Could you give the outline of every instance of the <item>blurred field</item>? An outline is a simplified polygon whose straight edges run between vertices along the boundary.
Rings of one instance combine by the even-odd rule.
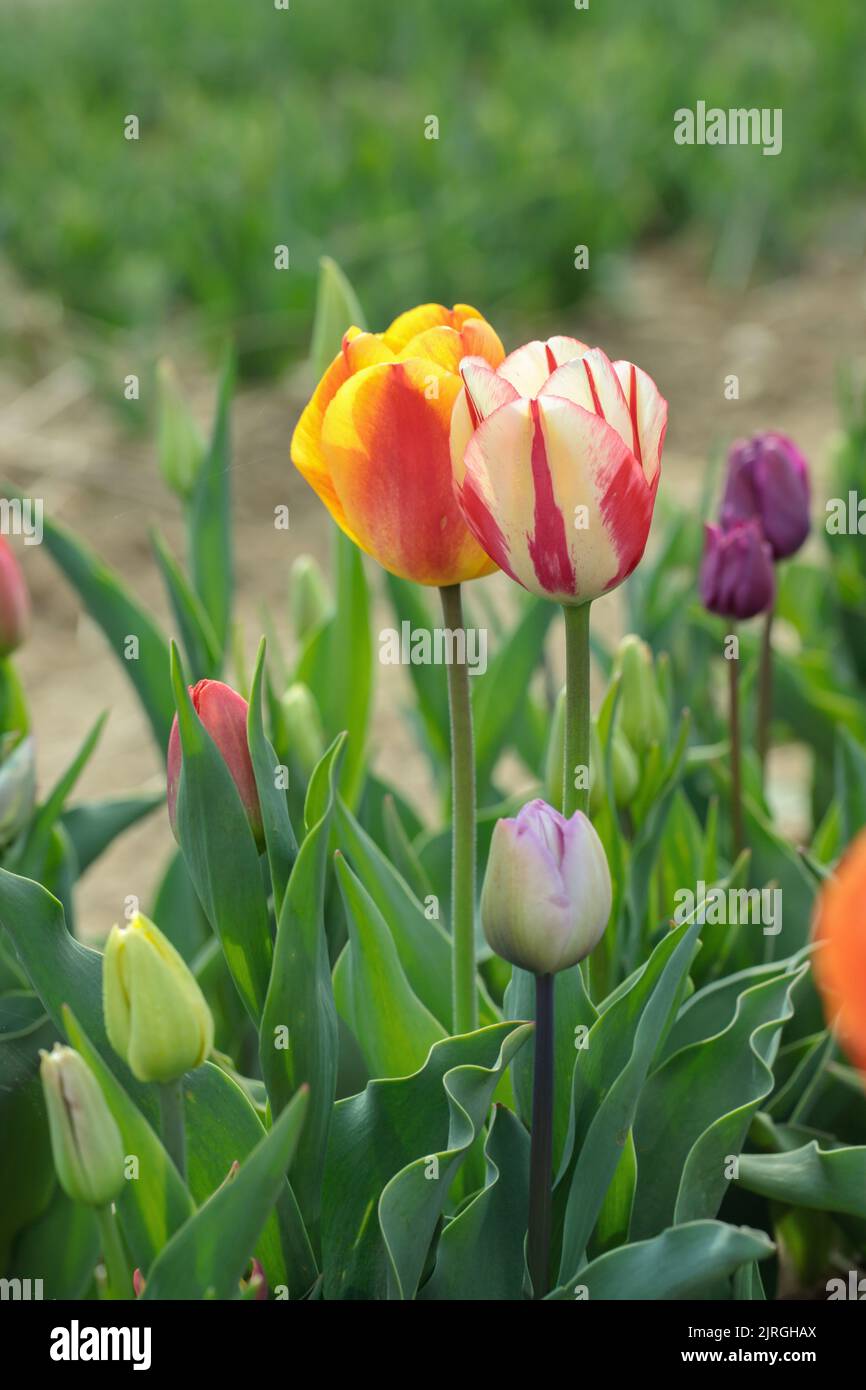
[[[408,300],[475,298],[510,318],[569,305],[591,290],[615,299],[628,293],[627,255],[637,244],[692,227],[701,237],[705,269],[718,284],[740,288],[757,272],[791,271],[809,246],[864,248],[862,173],[866,159],[866,105],[859,99],[866,34],[863,0],[619,0],[577,11],[570,0],[364,0],[295,0],[279,11],[267,0],[149,0],[142,5],[106,0],[7,0],[0,13],[0,131],[3,153],[0,230],[9,258],[31,283],[59,297],[99,360],[113,343],[140,353],[160,338],[172,316],[183,315],[190,346],[232,327],[249,371],[273,372],[306,342],[317,259],[324,245],[345,266],[377,323]],[[702,98],[710,105],[783,108],[784,152],[766,159],[758,148],[683,148],[673,141],[673,112]],[[291,270],[274,271],[274,245],[289,246]],[[574,270],[574,245],[590,247],[590,270]],[[140,118],[140,140],[122,138],[127,114]],[[438,117],[439,140],[424,139],[425,119]]]
[[[292,558],[305,549],[327,558],[329,519],[287,462],[289,436],[310,381],[301,362],[308,341],[317,259],[326,252],[344,263],[376,327],[413,301],[470,299],[493,319],[509,346],[549,331],[572,332],[650,370],[672,406],[660,498],[696,499],[709,464],[735,436],[771,426],[794,434],[822,477],[836,428],[835,386],[839,365],[864,353],[866,110],[861,95],[866,13],[861,0],[777,3],[628,0],[578,13],[567,0],[417,0],[400,7],[387,0],[293,0],[287,13],[262,0],[154,0],[134,5],[108,0],[7,0],[0,14],[0,238],[0,468],[120,569],[169,626],[147,534],[154,520],[180,545],[179,511],[160,483],[150,434],[153,361],[169,350],[202,424],[210,418],[215,354],[229,334],[239,343],[247,379],[235,409],[234,495],[239,607],[248,657],[261,630],[260,602],[269,602],[287,639],[286,583]],[[19,660],[38,730],[41,787],[54,780],[101,708],[112,708],[102,745],[80,785],[82,796],[119,794],[159,782],[163,772],[125,678],[44,554],[19,547],[37,610],[34,636]],[[160,814],[118,844],[80,888],[84,929],[104,932],[131,891],[147,902],[170,842]],[[673,111],[696,102],[784,108],[784,152],[774,160],[754,148],[688,149],[673,144]],[[424,808],[427,784],[394,711],[401,698],[400,672],[380,670],[375,731],[380,765]],[[123,401],[122,378],[134,370],[143,379],[140,403]],[[273,530],[273,506],[290,504],[291,532]],[[617,626],[616,596],[598,606],[597,622]],[[292,268],[274,271],[273,247],[288,244]],[[123,118],[139,115],[141,140],[123,140]],[[590,246],[590,269],[574,270],[575,244]],[[424,119],[439,117],[440,140],[424,140]],[[723,395],[728,374],[740,376],[740,400]]]

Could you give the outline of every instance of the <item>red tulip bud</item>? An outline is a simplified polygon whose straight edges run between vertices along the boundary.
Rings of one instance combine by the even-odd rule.
[[[247,702],[229,686],[219,681],[204,679],[189,689],[192,703],[203,725],[221,753],[234,781],[259,849],[265,847],[260,803],[247,741]],[[175,716],[170,735],[167,756],[167,800],[169,817],[173,832],[177,839],[176,808],[182,761],[182,751],[177,716]]]
[[[22,643],[29,625],[30,603],[28,591],[19,565],[6,540],[0,536],[0,657],[6,657]]]

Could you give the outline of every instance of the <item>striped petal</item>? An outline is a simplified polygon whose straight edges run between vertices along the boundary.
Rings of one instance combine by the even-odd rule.
[[[501,405],[519,399],[518,392],[480,357],[467,357],[460,363],[460,371],[464,386],[455,403],[451,424],[451,456],[455,483],[458,487],[462,484],[464,473],[464,453],[472,434],[479,423]]]
[[[633,434],[632,423],[627,402],[620,382],[611,362],[602,350],[594,348],[556,369],[545,384],[541,395],[563,397],[606,420],[618,433],[627,447],[632,448]]]
[[[663,446],[667,423],[667,402],[661,395],[651,377],[640,368],[626,361],[615,361],[613,366],[622,386],[628,405],[632,426],[632,448],[644,471],[647,481],[653,488],[657,487]]]
[[[618,585],[634,569],[644,550],[652,515],[653,495],[633,454],[618,432],[598,415],[563,398],[545,396],[537,400],[518,400],[498,408],[479,425],[464,451],[465,475],[455,488],[468,525],[492,559],[513,578],[533,592],[567,603],[583,603]]]
[[[429,360],[415,359],[375,365],[349,378],[335,395],[325,415],[322,431],[322,448],[336,496],[357,543],[392,573],[429,585],[455,584],[493,571],[495,566],[469,533],[457,504],[452,483],[449,441],[452,407],[461,387],[459,378]]]
[[[587,345],[574,338],[558,335],[544,342],[534,340],[517,349],[506,357],[499,368],[499,374],[512,384],[521,395],[529,397],[537,395],[557,368],[572,359],[580,357],[589,350]]]

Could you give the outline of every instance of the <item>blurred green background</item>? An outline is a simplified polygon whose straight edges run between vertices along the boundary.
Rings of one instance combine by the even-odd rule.
[[[790,270],[815,238],[864,238],[862,173],[866,163],[866,103],[862,97],[866,20],[864,0],[619,0],[578,11],[569,0],[292,0],[284,12],[267,0],[66,0],[4,0],[0,20],[0,235],[7,259],[28,284],[55,294],[84,327],[150,330],[193,308],[197,332],[216,340],[231,325],[248,375],[271,374],[306,344],[318,256],[325,250],[344,264],[376,324],[410,300],[472,298],[488,311],[522,316],[572,304],[588,290],[616,296],[621,257],[637,246],[690,229],[699,238],[709,276],[738,288],[763,270]],[[674,144],[673,112],[700,99],[711,105],[783,108],[784,153],[769,159],[758,148],[708,151]],[[289,246],[291,270],[274,271],[274,245]],[[575,271],[573,247],[590,246],[590,271]],[[124,116],[140,118],[139,142],[123,139]],[[428,115],[439,117],[439,140],[423,138]]]

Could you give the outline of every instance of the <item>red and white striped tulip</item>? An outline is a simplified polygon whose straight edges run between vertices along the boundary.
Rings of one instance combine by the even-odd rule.
[[[453,406],[451,448],[456,497],[470,530],[494,562],[527,590],[565,604],[581,605],[620,585],[640,561],[647,541],[660,474],[660,461],[667,421],[667,404],[648,374],[628,361],[611,362],[601,349],[561,336],[529,343],[509,355],[495,370],[480,357],[466,357],[460,365],[464,388]]]

